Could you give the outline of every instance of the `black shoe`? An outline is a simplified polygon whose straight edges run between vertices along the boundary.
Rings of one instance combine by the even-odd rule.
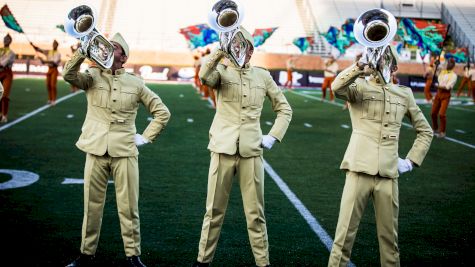
[[[129,267],[146,267],[140,260],[139,256],[130,256],[132,257],[127,257],[127,262],[126,266]]]
[[[202,263],[197,261],[191,266],[194,267],[207,267],[211,264],[209,263]]]
[[[92,255],[80,254],[81,255],[72,262],[65,267],[70,267],[87,266],[93,266],[94,258],[94,256]]]

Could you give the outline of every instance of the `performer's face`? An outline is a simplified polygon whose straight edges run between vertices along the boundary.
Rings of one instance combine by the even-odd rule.
[[[112,43],[114,47],[114,63],[119,63],[123,64],[127,61],[127,57],[125,54],[121,45],[115,42],[112,42]]]
[[[56,50],[58,47],[58,42],[54,41],[56,42],[53,42],[53,50]]]
[[[254,49],[253,45],[249,44],[248,43],[248,47],[246,53],[245,62],[243,63],[247,64],[250,60],[253,54]]]
[[[9,46],[11,44],[12,40],[13,39],[9,36],[5,36],[4,39],[4,46]]]

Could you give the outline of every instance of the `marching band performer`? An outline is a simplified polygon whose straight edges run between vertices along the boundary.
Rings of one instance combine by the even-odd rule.
[[[349,109],[353,131],[340,168],[346,171],[346,179],[341,199],[340,211],[333,245],[329,259],[328,266],[346,266],[349,261],[353,245],[361,218],[368,201],[372,199],[374,205],[378,238],[380,250],[380,258],[381,266],[400,266],[398,243],[398,213],[399,207],[398,194],[398,178],[400,174],[412,170],[414,166],[420,166],[429,148],[433,134],[429,124],[416,103],[410,88],[404,86],[393,84],[390,78],[387,84],[374,70],[369,68],[363,59],[339,73],[332,85],[336,97],[350,102]],[[398,152],[399,133],[404,115],[408,117],[416,131],[417,135],[412,147],[405,159],[399,157]],[[397,56],[395,50],[387,49],[393,59],[388,69],[392,72],[397,71]],[[372,73],[368,80],[359,76]]]
[[[12,85],[13,77],[12,67],[15,59],[15,53],[10,49],[10,45],[12,42],[12,38],[8,33],[4,38],[4,47],[0,48],[0,79],[2,86],[3,95],[4,96],[0,95],[0,99],[1,113],[0,123],[5,123],[9,121],[7,117],[9,108],[9,101],[10,101],[9,97]]]
[[[63,74],[64,80],[85,91],[87,99],[87,113],[79,139],[75,145],[87,154],[84,171],[84,214],[82,230],[81,255],[67,267],[83,266],[93,263],[99,240],[107,187],[109,176],[113,176],[122,237],[124,248],[127,259],[127,267],[146,266],[140,261],[141,249],[140,224],[138,207],[139,193],[139,184],[138,147],[150,143],[157,138],[166,125],[171,114],[158,95],[147,87],[142,79],[132,74],[126,73],[123,66],[129,57],[129,46],[118,32],[110,40],[113,45],[113,62],[110,69],[102,69],[96,66],[91,67],[84,73],[79,72],[80,66],[86,58],[80,49],[76,51],[71,60],[64,66]],[[154,117],[142,134],[136,133],[135,120],[140,102]]]
[[[42,63],[48,65],[48,71],[46,75],[46,83],[48,94],[48,104],[55,105],[57,97],[57,78],[59,73],[58,68],[61,61],[61,55],[58,49],[58,42],[54,39],[52,46],[52,50],[48,50],[42,49],[30,42],[31,46],[38,52],[42,53],[46,56],[46,60],[40,58]]]
[[[433,103],[431,113],[432,123],[432,127],[436,136],[443,139],[446,135],[446,129],[447,121],[446,112],[450,102],[451,95],[451,91],[455,85],[457,80],[457,76],[453,70],[455,66],[455,62],[453,58],[450,58],[447,63],[446,70],[442,70],[438,77],[438,89],[435,97]],[[439,129],[438,118],[440,119],[440,127]]]
[[[251,66],[249,62],[254,50],[252,37],[244,28],[240,27],[244,41],[230,41],[233,45],[232,52],[245,56],[244,66],[220,64],[221,59],[232,56],[229,52],[218,49],[211,54],[208,61],[203,65],[199,74],[202,83],[215,89],[217,102],[216,113],[209,134],[210,140],[208,148],[211,152],[211,157],[208,180],[208,188],[206,204],[206,212],[204,216],[197,260],[193,266],[208,266],[213,259],[217,245],[222,225],[226,211],[233,178],[236,174],[240,185],[247,224],[249,238],[257,267],[270,265],[269,258],[268,243],[266,221],[264,213],[264,181],[263,148],[270,149],[276,141],[281,142],[291,120],[292,110],[281,90],[276,84],[267,70],[262,68]],[[272,107],[277,116],[272,128],[267,135],[262,135],[260,124],[260,118],[265,97],[269,98],[272,103]]]
[[[322,100],[326,99],[326,91],[328,87],[330,90],[330,101],[334,101],[334,97],[333,93],[331,89],[331,84],[334,80],[337,74],[338,69],[339,67],[337,62],[333,54],[330,58],[325,61],[324,76],[324,80],[322,86]]]

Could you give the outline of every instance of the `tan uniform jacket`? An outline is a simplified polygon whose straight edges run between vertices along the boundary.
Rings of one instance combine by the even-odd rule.
[[[382,85],[372,81],[368,81],[358,76],[364,73],[354,64],[338,75],[332,85],[332,89],[337,97],[350,102],[350,115],[353,129],[350,141],[340,168],[351,171],[366,173],[370,175],[379,175],[383,177],[395,178],[399,176],[397,167],[398,159],[398,144],[401,125],[404,116],[408,117],[416,131],[417,135],[412,147],[406,157],[419,166],[422,162],[429,148],[433,135],[432,129],[416,103],[410,88],[393,84]]]
[[[273,109],[278,115],[269,134],[281,142],[291,120],[292,110],[285,97],[267,70],[247,65],[243,68],[239,68],[219,64],[225,53],[219,49],[210,54],[209,60],[201,68],[199,75],[202,83],[217,90],[217,106],[215,116],[209,132],[210,141],[207,149],[213,152],[233,155],[237,153],[244,157],[250,157],[262,155],[262,131],[260,127],[260,118],[264,101],[266,96],[271,100]]]
[[[79,72],[80,66],[86,57],[77,52],[65,66],[62,75],[67,82],[85,91],[87,99],[87,114],[82,129],[82,133],[75,146],[85,152],[100,156],[106,153],[113,157],[138,156],[138,151],[133,138],[136,133],[135,120],[140,101],[154,117],[142,134],[148,141],[153,141],[164,128],[170,117],[170,113],[159,97],[146,86],[142,79],[132,74],[126,73],[124,69],[120,69],[113,75],[110,69],[102,70],[96,67],[89,68],[84,74]]]

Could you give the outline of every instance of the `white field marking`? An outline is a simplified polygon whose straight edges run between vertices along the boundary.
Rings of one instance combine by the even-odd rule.
[[[459,129],[454,130],[458,133],[465,134],[466,132],[466,131]]]
[[[83,179],[73,178],[64,178],[63,182],[60,184],[84,184],[84,180]],[[109,180],[108,183],[110,184],[114,183],[113,181]]]
[[[342,124],[341,126],[342,128],[349,129],[350,127],[350,126],[346,124]]]
[[[4,169],[0,169],[0,173],[9,174],[12,178],[9,180],[2,183],[0,183],[0,190],[3,190],[23,187],[28,186],[38,181],[39,179],[39,175],[35,173],[27,171],[17,170]]]
[[[327,100],[323,100],[319,98],[310,96],[303,94],[291,91],[291,93],[299,95],[305,97],[313,99],[320,101],[322,101],[326,103],[342,107],[345,105],[336,102],[332,102]],[[475,145],[474,145],[449,137],[446,136],[444,139],[461,145],[466,146],[470,148],[475,149]],[[407,127],[412,128],[412,125],[404,122],[401,124]]]
[[[65,117],[69,119],[74,118],[74,114],[69,114]]]
[[[50,105],[45,105],[31,112],[24,115],[25,116],[20,117],[17,119],[0,127],[0,132],[11,127],[16,124],[33,116],[51,107]],[[76,95],[85,92],[81,90],[78,91],[70,94],[69,94],[58,99],[57,98],[56,104],[58,104]]]
[[[312,125],[308,123],[304,123],[304,126],[308,128],[311,128],[312,126]]]
[[[273,169],[268,162],[264,160],[263,162],[265,170],[268,174],[274,181],[280,189],[302,216],[310,227],[327,249],[329,251],[331,251],[333,241],[332,239],[319,223],[318,221],[292,191],[290,189],[287,185]],[[355,266],[353,263],[349,262],[349,266]]]
[[[270,121],[266,121],[265,124],[271,126],[269,125],[273,125],[274,124]]]
[[[192,118],[187,118],[187,122],[189,123],[193,123],[194,121],[194,119]]]
[[[443,138],[449,141],[463,145],[473,149],[475,149],[475,145],[474,145],[467,143],[464,142],[450,137],[445,136],[447,137],[445,137]],[[408,123],[402,122],[402,126],[403,125],[409,128],[413,128],[413,126],[412,125]]]

